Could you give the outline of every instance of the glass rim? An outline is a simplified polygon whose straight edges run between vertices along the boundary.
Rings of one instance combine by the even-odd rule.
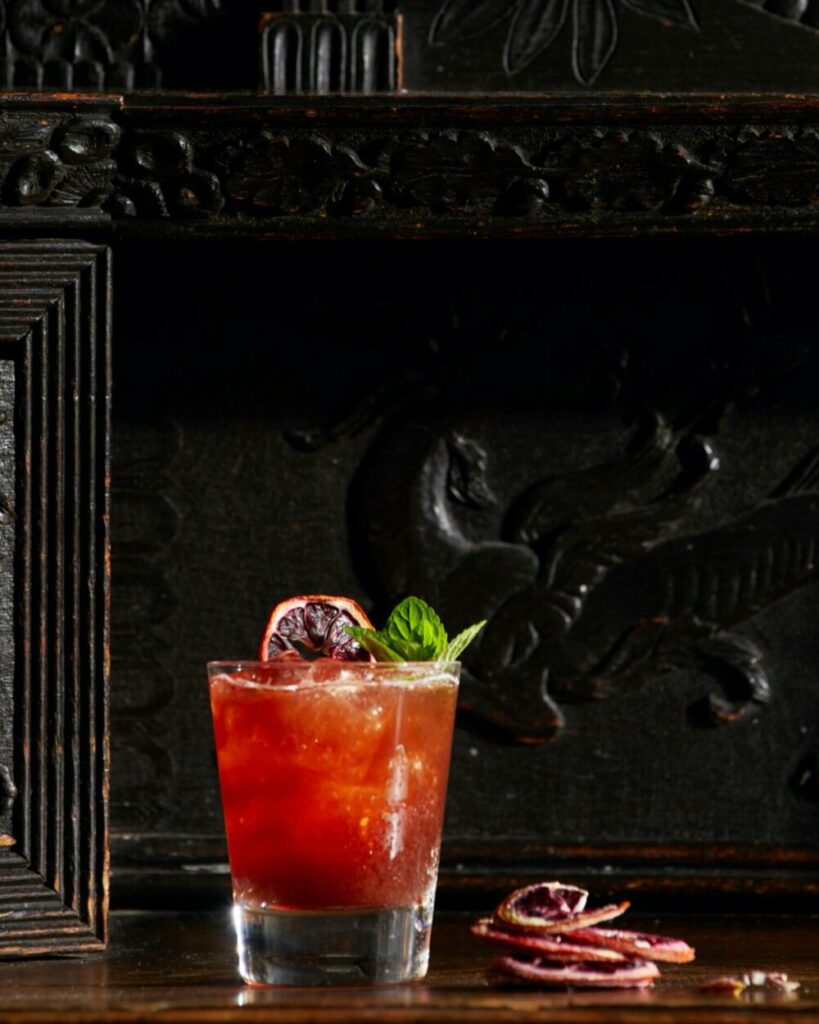
[[[461,661],[428,661],[374,662],[333,660],[338,667],[338,678],[310,679],[309,671],[315,660],[286,658],[267,661],[249,660],[216,660],[206,662],[209,684],[222,676],[236,687],[287,690],[309,689],[314,685],[321,687],[350,687],[396,683],[424,683],[443,676],[456,685],[460,683]],[[266,679],[242,678],[240,673],[261,670],[269,675]]]
[[[318,660],[333,661],[341,668],[352,669],[358,668],[370,670],[389,669],[397,670],[403,668],[424,669],[428,667],[448,667],[461,669],[461,660],[390,661],[374,661],[376,662],[337,659],[314,659],[302,658],[298,660],[290,658],[282,659],[275,658],[265,661],[254,659],[219,659],[209,660],[205,663],[208,669],[247,668],[263,668],[268,669],[277,666],[292,668],[297,665],[310,666]]]

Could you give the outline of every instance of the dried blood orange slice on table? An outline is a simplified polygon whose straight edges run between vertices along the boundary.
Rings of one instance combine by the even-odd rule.
[[[372,630],[372,624],[360,605],[350,598],[324,595],[309,595],[290,598],[277,604],[271,613],[260,644],[259,661],[267,661],[284,656],[300,656],[304,652],[314,652],[336,660],[359,661],[373,660],[366,650],[346,632],[345,626],[358,626]]]
[[[655,961],[686,963],[694,959],[695,951],[684,941],[664,936],[615,928],[599,928],[597,924],[621,916],[630,905],[627,901],[590,909],[586,907],[588,892],[576,886],[553,881],[537,883],[515,890],[500,903],[491,917],[478,919],[471,928],[473,935],[508,951],[494,962],[504,972],[540,985],[591,988],[643,988],[651,986],[660,973]]]
[[[586,909],[587,892],[577,887],[556,882],[544,882],[535,884],[516,890],[500,904],[495,913],[496,917],[505,925],[523,931],[561,933],[570,932],[610,920],[624,913],[630,904],[626,901],[593,909]]]
[[[654,962],[635,960],[627,964],[575,963],[557,965],[540,959],[522,960],[509,956],[500,958],[498,965],[504,970],[518,977],[544,985],[591,988],[642,988],[651,986],[660,973]]]

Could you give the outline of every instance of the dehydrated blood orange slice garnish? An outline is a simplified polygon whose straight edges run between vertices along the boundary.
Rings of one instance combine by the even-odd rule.
[[[502,920],[517,924],[536,923],[551,919],[562,918],[584,911],[589,894],[587,890],[555,881],[538,883],[514,890],[499,906],[495,915]]]
[[[636,960],[621,964],[579,963],[556,965],[540,959],[525,960],[510,956],[499,958],[497,965],[503,970],[530,981],[545,985],[576,987],[617,988],[641,988],[650,986],[659,975],[659,970],[653,962]]]
[[[512,928],[530,933],[565,933],[588,927],[614,918],[625,912],[631,904],[627,901],[594,909],[585,909],[588,894],[586,890],[556,882],[546,882],[532,885],[516,890],[499,905],[495,912],[495,919]]]
[[[694,959],[695,952],[686,942],[661,935],[593,926],[621,915],[630,905],[626,902],[587,909],[587,890],[557,882],[541,882],[513,891],[496,909],[493,916],[480,919],[471,927],[475,937],[506,947],[505,954],[494,962],[499,970],[536,984],[552,986],[629,989],[650,987],[660,973],[655,961],[685,963]]]
[[[677,963],[686,963],[695,959],[695,950],[684,941],[659,935],[624,930],[589,927],[573,931],[565,936],[566,940],[576,944],[581,948],[586,942],[595,949],[604,948],[624,954],[650,960]]]
[[[344,627],[349,625],[372,629],[372,624],[359,604],[350,598],[324,595],[296,596],[277,604],[271,613],[260,644],[259,661],[266,661],[285,656],[299,656],[302,651],[316,652],[333,659],[352,661],[369,661],[373,660],[357,641],[348,635]]]
[[[511,931],[498,924],[492,918],[482,918],[471,927],[472,934],[481,939],[505,946],[527,951],[544,959],[560,962],[594,961],[616,963],[625,962],[627,958],[622,954],[610,948],[598,948],[588,944],[573,943],[570,936],[556,935],[539,935]]]

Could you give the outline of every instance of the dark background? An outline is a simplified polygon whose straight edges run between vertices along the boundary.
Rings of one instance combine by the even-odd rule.
[[[399,439],[418,425],[456,431],[484,448],[493,503],[479,510],[455,509],[476,540],[503,537],[505,512],[523,489],[542,478],[619,458],[634,423],[653,411],[671,420],[690,407],[720,410],[703,423],[721,464],[683,520],[683,534],[718,527],[763,501],[819,441],[817,314],[812,292],[817,247],[810,238],[746,241],[225,245],[220,247],[122,245],[116,255],[113,504],[113,821],[115,870],[148,849],[160,860],[220,861],[222,834],[204,671],[208,658],[253,657],[269,608],[286,595],[315,592],[349,594],[380,616],[392,598],[361,527],[372,489],[398,487],[412,467],[365,460],[377,439]],[[645,848],[692,844],[815,846],[819,806],[808,769],[819,747],[816,707],[819,595],[810,581],[738,627],[763,651],[773,699],[731,726],[706,726],[691,716],[689,708],[715,685],[701,669],[650,674],[634,689],[603,701],[564,705],[566,726],[553,742],[526,747],[465,715],[456,734],[447,817],[448,848],[475,864],[485,849],[543,853],[552,844]]]

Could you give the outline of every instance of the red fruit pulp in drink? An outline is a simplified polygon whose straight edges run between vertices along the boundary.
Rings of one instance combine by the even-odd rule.
[[[457,692],[456,677],[439,672],[407,681],[393,665],[386,681],[364,664],[351,670],[345,662],[314,662],[310,673],[322,680],[298,685],[272,685],[257,671],[256,682],[223,673],[211,679],[211,703],[235,900],[247,907],[279,909],[380,908],[420,905],[435,883]]]

